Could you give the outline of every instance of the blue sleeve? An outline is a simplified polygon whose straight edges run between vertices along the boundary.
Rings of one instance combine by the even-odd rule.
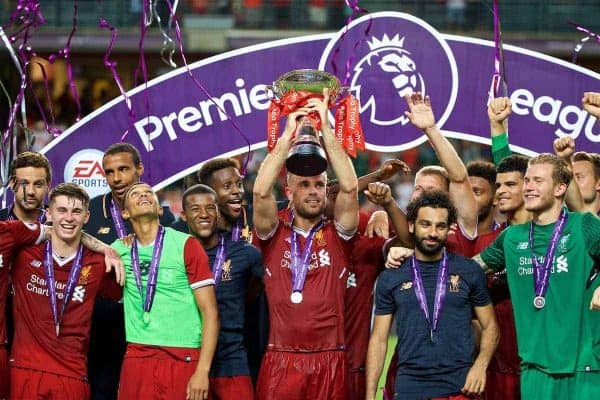
[[[385,271],[380,274],[376,284],[375,297],[375,315],[387,315],[395,313],[396,309],[393,297],[393,289],[390,285],[390,281],[389,276],[391,271]]]
[[[470,291],[469,296],[471,304],[476,307],[483,306],[490,304],[491,302],[487,287],[487,280],[484,272],[476,262],[472,262],[474,270],[471,275],[472,282],[470,282]]]

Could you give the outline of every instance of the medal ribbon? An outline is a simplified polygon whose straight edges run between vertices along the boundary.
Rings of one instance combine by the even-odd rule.
[[[300,246],[297,232],[293,228],[293,222],[294,218],[292,213],[292,225],[291,248],[291,253],[292,261],[291,265],[292,285],[292,293],[297,292],[302,292],[303,290],[308,269],[310,262],[312,244],[315,234],[324,226],[324,222],[322,219],[319,223],[312,227],[306,240],[304,248],[302,252],[300,250]]]
[[[532,254],[532,264],[534,268],[534,288],[536,296],[544,297],[548,287],[551,268],[557,245],[561,234],[568,217],[566,210],[562,209],[551,235],[550,244],[548,248],[542,266],[537,260],[534,249],[534,223],[530,221],[529,242]]]
[[[159,227],[153,250],[151,264],[150,262],[149,273],[146,289],[146,296],[143,298],[142,287],[141,272],[138,249],[137,240],[134,240],[132,246],[131,251],[132,269],[139,292],[143,299],[143,310],[148,313],[152,306],[156,288],[158,270],[163,244],[165,232],[164,227],[160,226]]]
[[[219,241],[218,248],[214,262],[213,267],[213,277],[216,285],[218,285],[221,279],[222,275],[223,266],[225,261],[225,242],[224,235],[219,235]]]
[[[433,335],[436,331],[444,301],[445,300],[448,272],[448,257],[445,249],[444,248],[440,269],[439,267],[434,302],[433,319],[430,318],[423,282],[415,255],[413,255],[411,264],[413,283],[415,287],[415,293],[420,306],[430,327],[430,335],[433,339]]]
[[[58,312],[56,293],[56,281],[54,273],[54,265],[51,241],[47,240],[45,246],[45,252],[44,263],[46,278],[50,301],[53,319],[56,329],[56,335],[59,335],[60,324],[62,320],[67,307],[68,302],[72,295],[77,281],[78,281],[82,266],[83,247],[80,243],[69,274],[66,286],[63,293],[63,299],[60,314]]]
[[[111,214],[119,240],[124,237],[127,236],[127,232],[125,228],[124,222],[122,218],[121,212],[111,195],[110,206],[110,210]]]

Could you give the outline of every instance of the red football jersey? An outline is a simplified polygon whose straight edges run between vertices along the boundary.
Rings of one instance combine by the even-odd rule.
[[[18,220],[13,220],[9,221],[0,221],[0,345],[6,343],[7,339],[6,316],[5,311],[8,292],[10,268],[13,257],[13,253],[16,248],[23,245],[32,244],[37,240],[41,238],[41,232],[39,224],[24,223]]]
[[[15,330],[15,337],[12,349],[10,362],[12,366],[38,370],[83,380],[87,380],[87,355],[92,312],[96,295],[100,292],[105,276],[104,256],[84,248],[81,271],[79,278],[60,324],[60,333],[57,337],[50,303],[44,266],[44,244],[22,248],[16,255],[12,274],[13,285],[15,290],[13,310]],[[62,307],[62,297],[74,259],[72,259],[60,266],[55,257],[54,262],[54,272],[56,280],[57,311],[59,315]]]
[[[269,350],[292,351],[321,351],[345,348],[344,333],[344,295],[347,283],[349,260],[349,243],[340,237],[333,222],[329,221],[315,234],[311,251],[311,261],[305,282],[302,302],[298,304],[292,303],[290,298],[292,291],[290,245],[292,226],[280,218],[278,227],[272,236],[265,240],[258,240],[262,252],[265,269],[265,284],[270,316]],[[305,237],[298,233],[300,248],[304,249]]]
[[[375,282],[384,265],[382,248],[386,240],[380,237],[369,238],[359,233],[350,242],[352,247],[351,256],[351,272],[348,277],[345,298],[346,305],[345,318],[345,328],[348,360],[350,369],[364,368],[370,333],[371,317],[373,302],[373,291]]]

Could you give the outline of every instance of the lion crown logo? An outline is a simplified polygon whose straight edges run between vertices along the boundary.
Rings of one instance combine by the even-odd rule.
[[[356,64],[350,86],[350,90],[355,93],[361,104],[361,113],[370,108],[370,121],[375,124],[382,125],[393,125],[399,122],[404,126],[410,121],[402,114],[406,107],[396,107],[385,109],[376,105],[389,104],[404,104],[403,97],[418,90],[425,95],[425,83],[422,76],[418,71],[416,63],[411,57],[411,53],[404,48],[405,37],[401,37],[397,34],[391,38],[385,33],[381,39],[374,37],[367,41],[370,51]]]

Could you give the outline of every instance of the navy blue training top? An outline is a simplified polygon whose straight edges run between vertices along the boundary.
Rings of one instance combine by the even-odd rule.
[[[405,261],[399,269],[388,269],[380,274],[376,288],[376,315],[385,315],[394,314],[398,339],[398,369],[395,385],[396,399],[421,399],[459,394],[464,385],[467,373],[473,362],[474,348],[474,340],[471,328],[472,308],[476,306],[484,306],[491,303],[487,290],[485,274],[479,265],[473,261],[452,253],[448,253],[449,268],[445,299],[433,341],[430,337],[430,327],[420,306],[415,293],[410,258]],[[418,262],[422,278],[431,320],[433,316],[434,299],[440,262]]]
[[[235,242],[231,241],[231,235],[225,235],[225,260],[221,280],[215,289],[218,305],[218,310],[221,324],[216,351],[213,361],[210,374],[214,377],[237,376],[246,376],[250,374],[248,366],[247,353],[243,344],[244,338],[244,330],[246,297],[249,281],[253,276],[262,279],[264,272],[261,254],[255,247],[242,240]],[[209,259],[211,271],[213,268],[218,246],[211,249],[205,249]]]

